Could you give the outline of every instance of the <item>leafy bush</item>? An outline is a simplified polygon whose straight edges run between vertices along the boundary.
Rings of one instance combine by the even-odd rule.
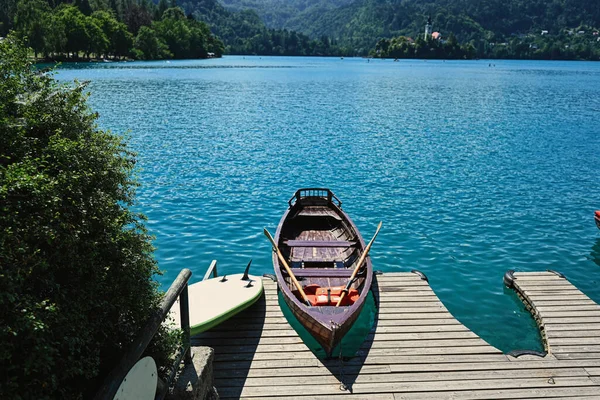
[[[96,124],[97,115],[89,110],[86,104],[85,85],[63,85],[54,80],[51,73],[40,72],[28,62],[26,49],[10,37],[0,42],[0,344],[0,398],[13,399],[76,398],[88,397],[95,391],[104,375],[113,367],[162,298],[156,283],[152,278],[158,271],[150,239],[143,224],[143,216],[131,211],[136,185],[132,175],[135,165],[134,154],[128,151],[122,137],[99,129]],[[151,351],[159,363],[164,362],[173,349],[167,331],[160,330]]]

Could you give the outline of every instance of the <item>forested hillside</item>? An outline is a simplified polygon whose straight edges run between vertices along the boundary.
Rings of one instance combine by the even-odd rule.
[[[335,9],[341,6],[350,4],[356,0],[253,0],[221,0],[223,5],[228,9],[238,11],[249,9],[255,10],[266,25],[271,28],[281,28],[286,27],[287,21],[301,15]]]
[[[211,56],[219,56],[224,52],[232,54],[286,55],[343,55],[351,52],[324,37],[313,39],[289,30],[267,28],[255,11],[247,10],[236,12],[228,11],[215,0],[161,0],[156,3],[150,0],[3,0],[0,4],[0,38],[12,30],[33,49],[36,56],[57,60],[136,58],[141,59],[190,58],[205,58]]]
[[[324,35],[311,38],[304,34],[300,34],[286,29],[269,29],[254,10],[247,9],[239,11],[231,11],[226,9],[216,0],[180,0],[179,4],[188,15],[192,15],[195,19],[207,23],[213,32],[226,43],[226,52],[230,54],[288,55],[349,55],[354,53],[351,49],[339,46]]]
[[[10,28],[26,38],[36,52],[50,58],[78,57],[189,58],[205,57],[212,53],[272,55],[370,55],[374,56],[451,58],[460,57],[536,59],[567,59],[600,60],[600,1],[578,0],[0,0],[0,36],[4,36]],[[432,21],[433,31],[440,32],[439,42],[429,42],[424,37],[424,27],[429,17]],[[451,35],[454,43],[446,44]]]
[[[520,41],[533,49],[560,42],[563,50],[573,46],[592,45],[564,37],[571,30],[592,35],[600,26],[600,1],[578,0],[358,0],[348,3],[337,0],[326,1],[292,0],[220,0],[228,7],[239,9],[245,7],[254,9],[273,26],[296,30],[312,37],[328,36],[362,54],[373,48],[379,39],[403,36],[414,37],[422,33],[427,19],[431,15],[434,30],[442,33],[446,38],[452,32],[460,43],[472,42],[478,51],[478,56],[495,55],[501,57],[508,56],[509,51],[490,49],[498,43],[510,43],[513,38],[530,34],[540,34],[543,29],[549,32],[543,41],[528,40]],[[270,6],[282,2],[288,6],[284,7]],[[514,51],[509,52],[515,57],[519,57]],[[322,3],[330,4],[328,9]],[[289,10],[297,10],[294,14]]]

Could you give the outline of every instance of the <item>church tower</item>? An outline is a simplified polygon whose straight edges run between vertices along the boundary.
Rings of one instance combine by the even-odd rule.
[[[432,32],[432,25],[431,18],[429,15],[425,28],[424,39],[427,40],[431,34]]]

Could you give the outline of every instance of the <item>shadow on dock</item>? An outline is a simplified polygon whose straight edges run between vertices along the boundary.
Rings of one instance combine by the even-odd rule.
[[[267,346],[272,342],[276,341],[276,331],[264,332],[266,318],[274,318],[266,308],[267,301],[264,294],[256,303],[231,319],[220,325],[206,332],[200,334],[192,338],[192,346],[206,346],[211,347],[215,350],[214,371],[215,385],[220,394],[224,392],[225,397],[240,398],[254,360],[259,346]]]
[[[391,400],[401,398],[437,399],[474,398],[494,398],[597,397],[600,383],[600,307],[563,278],[554,273],[515,273],[515,286],[530,303],[541,323],[551,350],[547,357],[510,357],[487,343],[453,317],[433,292],[426,279],[417,274],[399,272],[380,275],[371,287],[378,310],[374,325],[355,357],[343,361],[318,359],[290,325],[280,309],[276,283],[264,278],[265,295],[254,306],[222,325],[193,339],[193,344],[209,346],[215,348],[214,377],[220,398],[283,398],[328,399],[344,395],[349,399]],[[340,379],[347,386],[347,391],[340,391]]]
[[[379,288],[376,274],[373,278],[371,289],[375,303],[374,321],[371,330],[362,342],[361,346],[353,357],[346,357],[342,360],[333,358],[332,359],[322,360],[323,364],[340,383],[340,391],[353,392],[353,386],[360,374],[367,370],[375,374],[377,366],[365,366],[364,364],[373,345],[374,340],[379,318]],[[385,371],[380,368],[383,373]]]

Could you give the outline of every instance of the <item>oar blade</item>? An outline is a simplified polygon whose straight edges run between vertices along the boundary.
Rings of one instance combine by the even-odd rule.
[[[264,229],[264,233],[265,235],[269,240],[274,247],[276,247],[276,244],[274,239],[270,233],[265,227]]]

